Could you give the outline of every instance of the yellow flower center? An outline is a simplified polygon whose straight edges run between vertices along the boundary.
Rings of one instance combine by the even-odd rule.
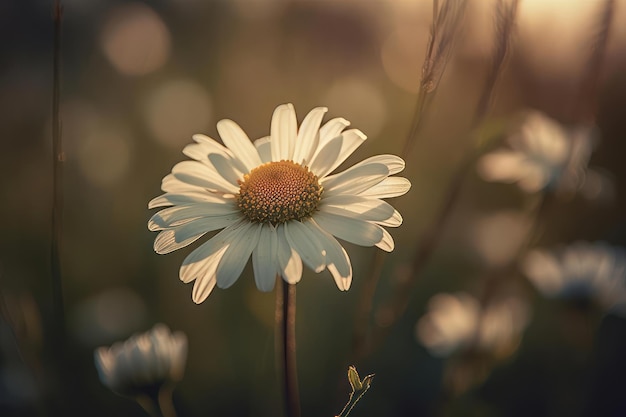
[[[254,169],[244,176],[243,181],[239,181],[240,188],[237,198],[238,206],[242,212],[250,221],[258,223],[271,223],[275,225],[292,220],[299,220],[311,216],[316,209],[321,199],[323,188],[319,183],[317,177],[305,167],[291,161],[284,161],[277,162],[269,162]]]

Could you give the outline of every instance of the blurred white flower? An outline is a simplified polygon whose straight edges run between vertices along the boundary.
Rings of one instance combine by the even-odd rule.
[[[547,297],[574,300],[595,300],[599,305],[608,310],[626,306],[626,251],[622,248],[612,247],[604,243],[577,242],[568,246],[553,251],[543,250],[534,250],[527,254],[522,263],[522,269],[525,274],[541,293]]]
[[[294,108],[290,103],[276,107],[271,122],[271,135],[252,142],[241,128],[231,120],[221,120],[216,126],[225,146],[204,135],[194,135],[195,144],[188,145],[182,152],[194,160],[181,162],[173,167],[172,173],[163,179],[162,189],[165,193],[149,202],[149,208],[172,206],[156,213],[149,221],[149,230],[160,231],[154,243],[155,252],[165,254],[189,245],[209,232],[224,229],[193,251],[184,261],[180,269],[180,279],[187,283],[195,280],[192,297],[196,304],[204,301],[215,286],[226,289],[235,283],[251,256],[256,286],[262,291],[272,291],[277,274],[293,285],[301,279],[303,262],[316,273],[328,268],[340,290],[346,290],[351,286],[352,268],[348,254],[335,237],[362,246],[377,246],[386,251],[393,251],[394,240],[383,226],[396,227],[402,223],[402,217],[393,207],[381,199],[404,195],[411,188],[408,179],[390,176],[404,170],[404,160],[394,155],[378,155],[365,160],[340,173],[330,175],[367,137],[357,129],[344,130],[350,123],[342,118],[336,118],[319,127],[327,109],[323,107],[314,108],[304,119],[299,129]]]
[[[584,184],[586,171],[593,145],[593,128],[589,126],[580,126],[573,128],[566,128],[539,112],[534,112],[529,114],[518,133],[508,137],[508,142],[511,148],[507,150],[496,150],[482,157],[477,166],[479,174],[487,181],[510,183],[517,183],[522,190],[532,193],[546,189],[569,193],[578,191]]]
[[[433,296],[428,305],[428,313],[419,320],[417,326],[417,337],[426,348],[435,356],[447,356],[457,351],[472,350],[484,352],[497,356],[505,356],[511,353],[518,344],[521,334],[528,322],[528,308],[522,300],[514,296],[498,297],[483,308],[477,299],[466,293],[449,294],[444,293]]]
[[[480,312],[480,305],[475,298],[465,293],[452,294],[442,293],[432,297],[428,304],[428,313],[418,321],[417,334],[420,340],[434,355],[445,356],[470,344],[472,340],[476,335]]]
[[[168,327],[162,324],[157,324],[148,332],[136,335],[123,342],[118,342],[109,347],[99,347],[94,353],[95,362],[101,382],[113,391],[122,395],[135,396],[139,394],[149,394],[159,390],[163,385],[177,382],[181,380],[183,375],[187,356],[187,336],[181,332],[171,333]]]

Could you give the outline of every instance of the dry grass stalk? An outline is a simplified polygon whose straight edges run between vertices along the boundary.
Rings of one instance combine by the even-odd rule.
[[[440,9],[438,0],[433,0],[433,18],[430,30],[426,54],[422,68],[422,74],[414,118],[401,155],[406,159],[415,141],[434,93],[444,72],[454,47],[457,35],[461,28],[466,4],[466,0],[444,0]]]
[[[438,243],[443,231],[461,193],[463,183],[467,173],[474,165],[481,152],[473,152],[463,162],[453,176],[443,201],[442,206],[433,222],[431,227],[426,230],[414,254],[408,278],[398,283],[388,301],[377,311],[377,316],[385,317],[386,326],[377,328],[368,347],[360,346],[358,357],[365,357],[374,350],[382,343],[391,327],[404,313],[410,301],[411,295],[419,274],[426,265]],[[500,74],[508,55],[510,39],[514,31],[518,0],[499,0],[495,14],[495,32],[496,40],[492,63],[472,124],[472,129],[482,123],[490,108],[495,87]],[[361,342],[365,341],[365,332],[360,332]],[[372,268],[377,272],[381,268]]]
[[[605,0],[604,6],[599,21],[597,32],[592,38],[591,49],[591,53],[583,75],[578,96],[574,102],[574,108],[572,112],[575,119],[595,119],[596,102],[593,98],[597,90],[600,77],[609,40],[610,31],[615,11],[615,0]],[[590,106],[586,105],[591,102]]]

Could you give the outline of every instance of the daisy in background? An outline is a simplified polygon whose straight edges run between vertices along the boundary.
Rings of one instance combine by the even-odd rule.
[[[180,279],[186,283],[194,281],[192,300],[198,304],[204,301],[216,285],[220,288],[229,288],[237,279],[251,256],[256,286],[262,291],[272,291],[278,274],[291,285],[301,280],[303,264],[318,273],[328,268],[340,290],[347,290],[351,286],[352,268],[348,255],[336,238],[362,246],[376,246],[386,251],[393,251],[394,241],[384,227],[398,227],[402,222],[402,217],[393,207],[381,199],[400,196],[410,190],[408,179],[392,176],[404,169],[404,161],[395,155],[382,155],[371,157],[339,173],[331,173],[365,141],[366,136],[358,129],[347,129],[349,122],[342,118],[335,118],[320,126],[327,108],[319,107],[309,112],[299,127],[293,104],[277,106],[272,117],[270,135],[252,142],[241,128],[231,120],[221,120],[216,127],[224,145],[204,135],[193,135],[194,143],[184,148],[183,153],[192,159],[177,164],[163,180],[162,189],[165,193],[149,202],[149,208],[168,207],[156,213],[149,221],[149,230],[161,232],[155,239],[154,248],[157,253],[165,254],[189,245],[211,231],[222,230],[189,254],[180,268]]]
[[[539,249],[529,252],[522,262],[522,270],[538,290],[546,297],[576,301],[593,301],[606,310],[625,313],[626,301],[626,250],[621,248],[613,247],[601,242],[597,243],[578,242],[552,251]]]
[[[428,303],[428,312],[418,322],[416,329],[416,336],[426,348],[435,356],[446,357],[455,353],[472,352],[482,353],[495,357],[505,357],[513,353],[520,341],[521,335],[529,320],[529,310],[525,301],[518,297],[511,295],[502,295],[490,300],[486,306],[481,305],[480,301],[471,295],[463,292],[453,294],[443,293],[433,296]]]
[[[172,333],[168,327],[162,324],[157,324],[148,332],[135,335],[123,342],[118,342],[109,347],[100,347],[94,353],[95,362],[101,382],[111,390],[121,395],[133,397],[144,395],[150,397],[155,397],[164,386],[170,386],[182,379],[187,357],[187,336],[181,332]]]
[[[494,151],[482,157],[477,166],[479,174],[487,181],[509,183],[517,183],[522,190],[529,193],[535,193],[543,190],[568,194],[579,192],[585,197],[590,199],[611,196],[611,185],[609,179],[603,174],[587,167],[595,140],[593,126],[580,126],[573,128],[567,128],[539,112],[531,112],[526,118],[519,131],[506,139],[511,148]]]

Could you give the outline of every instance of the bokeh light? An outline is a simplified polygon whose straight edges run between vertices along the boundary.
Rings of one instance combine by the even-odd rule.
[[[424,39],[428,32],[427,26],[418,26],[416,27],[401,27],[392,32],[384,42],[381,51],[381,58],[383,67],[390,80],[397,86],[411,93],[417,93],[420,87],[421,73],[426,45]]]
[[[109,344],[114,341],[127,337],[132,333],[138,331],[144,323],[147,314],[147,310],[144,302],[138,294],[129,288],[125,287],[115,287],[103,291],[95,295],[86,298],[76,305],[71,314],[71,328],[74,336],[86,346],[93,347],[103,344]]]
[[[212,105],[210,96],[201,85],[191,80],[180,79],[165,82],[149,94],[145,103],[144,111],[146,123],[155,140],[167,147],[177,149],[190,141],[193,134],[206,132],[212,121]]]
[[[111,64],[122,74],[135,76],[147,74],[161,68],[169,57],[171,40],[169,31],[163,21],[154,10],[142,3],[130,3],[116,8],[108,15],[104,23],[101,34],[101,46],[105,55]]]
[[[323,103],[335,114],[343,114],[347,119],[351,121],[353,127],[358,128],[364,132],[371,139],[375,139],[380,133],[386,121],[388,107],[383,96],[377,88],[370,82],[366,80],[357,78],[347,78],[336,81],[329,89],[323,99]],[[354,101],[364,104],[359,106],[354,106]]]

